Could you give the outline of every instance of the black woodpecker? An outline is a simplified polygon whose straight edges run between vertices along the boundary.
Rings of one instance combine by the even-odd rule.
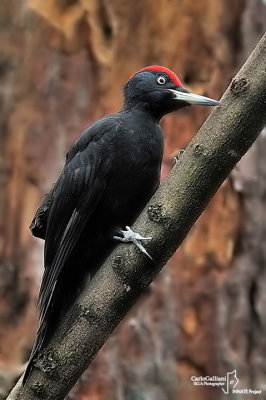
[[[133,242],[151,259],[141,242],[146,239],[129,228],[158,187],[163,151],[163,139],[159,121],[166,114],[189,105],[217,106],[219,102],[193,93],[185,89],[175,74],[167,68],[153,65],[140,70],[131,77],[124,87],[124,104],[119,112],[104,117],[87,128],[76,141],[66,156],[65,165],[57,181],[40,205],[30,227],[32,234],[45,240],[44,263],[44,272],[40,290],[38,303],[40,315],[38,332],[23,380],[24,384],[39,352],[50,338],[62,315],[66,313],[74,302],[82,288],[93,276],[112,249],[116,241]]]

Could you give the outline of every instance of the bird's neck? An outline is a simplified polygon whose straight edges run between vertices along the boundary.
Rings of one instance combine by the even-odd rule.
[[[139,102],[135,103],[131,102],[125,102],[121,110],[121,111],[131,113],[138,113],[143,115],[148,120],[150,120],[157,124],[158,124],[163,115],[160,111],[155,108],[151,107],[150,104],[143,102]]]

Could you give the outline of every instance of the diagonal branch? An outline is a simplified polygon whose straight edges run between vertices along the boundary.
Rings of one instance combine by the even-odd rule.
[[[62,399],[87,367],[111,333],[177,248],[212,196],[235,165],[253,143],[266,122],[266,33],[243,67],[231,83],[222,99],[220,106],[216,108],[195,137],[132,228],[144,236],[154,237],[146,246],[154,261],[142,254],[132,245],[121,245],[117,246],[72,309],[71,316],[65,319],[49,345],[38,359],[24,388],[20,387],[20,380],[9,396],[7,400],[43,400]]]

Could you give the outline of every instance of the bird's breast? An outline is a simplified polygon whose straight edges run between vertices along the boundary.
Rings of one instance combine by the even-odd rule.
[[[116,225],[130,224],[146,204],[157,188],[159,184],[161,166],[163,150],[163,141],[160,129],[154,126],[147,131],[147,125],[141,131],[133,128],[126,132],[123,132],[117,140],[117,144],[115,154],[115,158],[112,163],[113,164],[112,171],[106,190],[105,196],[106,204],[110,217],[115,221]]]

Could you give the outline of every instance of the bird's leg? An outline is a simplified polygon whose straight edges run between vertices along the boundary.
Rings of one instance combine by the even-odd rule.
[[[177,156],[174,157],[174,164],[178,163],[177,162],[185,151],[184,149],[180,149],[179,154],[178,152]]]
[[[144,237],[139,234],[134,232],[129,226],[126,226],[126,230],[122,230],[121,228],[120,232],[122,236],[113,236],[113,239],[126,243],[130,243],[130,242],[135,244],[139,250],[147,256],[152,260],[152,258],[148,253],[144,247],[140,242],[142,240],[150,240],[153,238],[151,237]]]

